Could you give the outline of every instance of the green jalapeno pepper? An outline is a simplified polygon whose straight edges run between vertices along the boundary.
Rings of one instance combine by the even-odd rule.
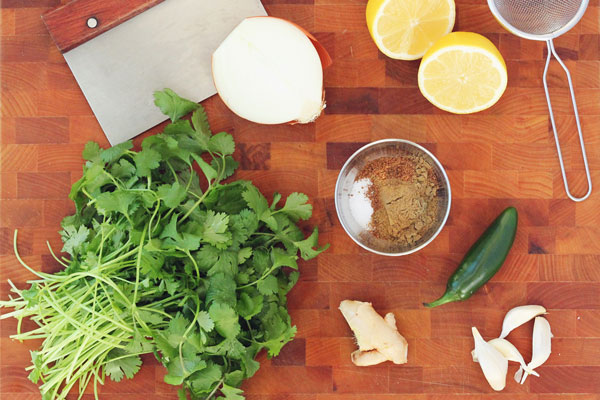
[[[518,220],[517,210],[513,207],[508,207],[498,216],[469,250],[448,282],[446,291],[442,297],[430,303],[423,303],[427,307],[434,307],[451,302],[468,299],[482,286],[494,276],[503,264],[515,239]]]

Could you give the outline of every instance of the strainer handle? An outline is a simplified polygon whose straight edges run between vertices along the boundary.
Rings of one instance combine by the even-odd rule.
[[[581,125],[578,112],[573,85],[570,72],[562,60],[558,55],[556,51],[552,40],[547,40],[548,54],[544,70],[543,78],[543,82],[552,126],[558,155],[561,171],[566,193],[569,198],[576,202],[580,202],[588,198],[592,191],[592,184],[585,147],[583,139]],[[582,156],[584,163],[588,186],[588,191],[583,197],[575,197],[570,191],[565,169],[554,116],[550,96],[547,80],[547,76],[552,55],[557,60],[565,72],[567,76],[572,102],[578,133]]]

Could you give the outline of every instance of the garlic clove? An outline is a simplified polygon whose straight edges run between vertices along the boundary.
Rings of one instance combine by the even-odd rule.
[[[522,356],[515,346],[511,343],[505,339],[495,338],[487,342],[490,344],[497,350],[509,361],[517,362],[522,364],[526,364]]]
[[[551,339],[553,336],[549,322],[543,317],[536,317],[534,322],[533,337],[533,342],[532,359],[528,366],[533,369],[539,367],[548,359],[551,353]]]
[[[546,309],[539,305],[527,305],[523,306],[516,307],[510,310],[505,316],[502,327],[502,331],[499,337],[500,339],[504,339],[512,330],[522,325],[532,319],[542,314],[546,314]]]
[[[505,339],[496,338],[486,342],[491,345],[503,355],[503,357],[510,361],[519,363],[521,365],[520,369],[522,374],[523,369],[527,370],[531,375],[540,376],[536,372],[528,368],[525,363],[524,359],[516,347],[512,343]],[[478,360],[474,349],[471,353],[474,362],[478,362]]]
[[[503,390],[506,384],[506,379],[508,368],[508,360],[493,346],[485,341],[475,327],[472,327],[472,331],[475,345],[475,355],[478,360],[479,364],[486,379],[492,388],[497,391]]]
[[[521,367],[519,368],[523,369],[529,373],[539,377],[539,374],[534,371],[527,366],[523,357],[518,350],[512,343],[505,339],[496,338],[487,342],[490,344],[497,350],[509,361],[520,363]]]
[[[553,336],[549,322],[543,317],[536,317],[534,321],[532,359],[527,366],[531,370],[532,370],[540,366],[547,361],[551,353],[551,340]],[[526,370],[521,380],[521,384],[523,384],[530,373]]]

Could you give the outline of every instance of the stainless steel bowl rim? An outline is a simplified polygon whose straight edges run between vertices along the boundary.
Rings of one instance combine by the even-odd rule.
[[[428,150],[422,146],[412,141],[401,139],[384,139],[372,142],[362,147],[353,153],[346,161],[340,170],[336,183],[335,190],[335,206],[338,219],[347,235],[356,243],[363,248],[376,254],[388,256],[402,256],[414,253],[422,249],[434,240],[443,229],[447,221],[451,207],[451,186],[446,171],[438,159]],[[403,143],[414,147],[422,151],[429,156],[439,168],[446,183],[447,189],[448,202],[445,214],[438,228],[428,240],[415,248],[404,252],[396,253],[389,253],[383,252],[373,249],[362,243],[350,233],[340,214],[340,207],[338,198],[338,194],[340,187],[340,178],[343,172],[348,166],[351,161],[359,154],[369,148],[383,143]]]

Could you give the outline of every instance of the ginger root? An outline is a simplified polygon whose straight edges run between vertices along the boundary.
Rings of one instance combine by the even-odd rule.
[[[389,313],[383,318],[375,311],[370,303],[351,300],[345,300],[340,303],[339,308],[355,335],[359,349],[355,351],[350,355],[353,363],[358,366],[364,366],[375,365],[389,360],[396,364],[403,364],[407,362],[407,357],[408,345],[406,340],[397,330],[395,318],[393,313]]]

